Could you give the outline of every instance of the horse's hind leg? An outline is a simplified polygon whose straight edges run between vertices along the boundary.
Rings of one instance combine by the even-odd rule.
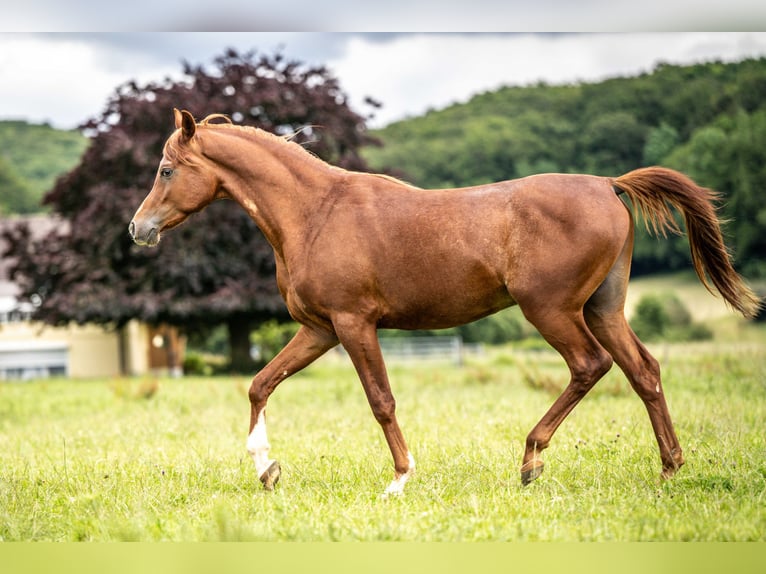
[[[629,327],[624,314],[624,306],[629,264],[629,258],[621,258],[604,283],[594,294],[585,306],[585,316],[588,326],[599,341],[609,352],[625,374],[634,390],[642,400],[648,412],[659,447],[663,467],[662,478],[670,478],[684,463],[683,454],[669,413],[661,383],[659,364]]]
[[[270,446],[266,432],[265,409],[268,398],[280,382],[307,366],[339,342],[332,333],[312,329],[302,326],[293,338],[253,379],[249,393],[251,408],[250,430],[247,441],[247,449],[253,458],[258,476],[266,490],[272,490],[279,479],[280,473],[279,463],[269,457]]]
[[[568,386],[527,436],[521,472],[522,484],[528,484],[542,474],[544,464],[539,455],[542,450],[548,447],[553,434],[566,417],[593,386],[611,367],[612,359],[589,330],[580,311],[553,311],[547,300],[545,306],[538,306],[530,310],[522,308],[527,318],[539,331],[542,335],[564,358],[570,370],[571,378]]]

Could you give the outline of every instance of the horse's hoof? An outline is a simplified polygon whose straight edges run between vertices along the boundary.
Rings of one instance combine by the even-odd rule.
[[[673,466],[671,467],[664,467],[660,475],[660,478],[662,481],[671,479],[677,472],[680,468],[680,466]]]
[[[521,468],[521,481],[523,486],[530,484],[542,474],[544,467],[544,462],[536,459],[524,464]]]
[[[279,463],[277,461],[273,461],[266,471],[259,477],[263,485],[264,489],[268,491],[272,491],[279,480],[280,475],[281,471]]]
[[[673,458],[671,462],[664,464],[662,472],[660,476],[661,480],[667,480],[673,477],[685,462],[683,455],[679,448],[671,453]]]

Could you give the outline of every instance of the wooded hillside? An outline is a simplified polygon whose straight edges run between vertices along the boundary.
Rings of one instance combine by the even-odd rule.
[[[56,178],[74,167],[88,144],[88,139],[76,130],[66,131],[58,130],[46,124],[31,124],[24,121],[0,121],[0,215],[11,213],[33,213],[42,209],[40,203],[44,194],[53,187]]]
[[[766,58],[733,64],[713,63],[690,66],[658,65],[653,72],[636,77],[612,79],[598,83],[558,86],[509,87],[475,96],[470,101],[391,125],[374,133],[385,146],[366,150],[366,158],[375,169],[387,171],[425,188],[468,186],[546,172],[576,172],[615,176],[642,166],[659,164],[682,170],[701,184],[722,192],[726,201],[721,213],[732,221],[725,229],[739,268],[750,277],[766,277],[766,206],[763,183],[766,178]],[[688,267],[688,246],[684,237],[658,241],[641,232],[635,251],[634,270],[637,274]]]

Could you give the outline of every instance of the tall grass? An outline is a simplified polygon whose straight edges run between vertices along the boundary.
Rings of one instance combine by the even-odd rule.
[[[468,361],[464,367],[445,366],[389,365],[401,424],[417,462],[417,471],[402,498],[384,499],[380,495],[393,474],[390,456],[351,366],[344,360],[329,358],[288,380],[274,394],[267,410],[272,454],[282,462],[283,477],[275,492],[263,493],[244,445],[249,414],[246,378],[214,378],[75,381],[62,380],[0,385],[0,540],[143,540],[450,541],[505,540],[523,541],[766,540],[766,350],[762,342],[745,345],[702,344],[658,347],[655,354],[663,361],[665,389],[688,462],[673,481],[659,482],[660,460],[646,411],[615,368],[563,423],[545,456],[546,473],[529,487],[520,486],[519,469],[524,438],[568,379],[563,363],[551,352],[515,352],[510,347]]]

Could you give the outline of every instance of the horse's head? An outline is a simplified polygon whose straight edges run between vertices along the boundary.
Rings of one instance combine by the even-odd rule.
[[[190,215],[202,209],[223,193],[219,189],[220,183],[215,173],[199,152],[199,143],[195,137],[197,125],[192,115],[187,111],[179,111],[174,109],[176,130],[166,142],[153,187],[138,209],[129,225],[129,232],[136,244],[154,246],[159,242],[161,232],[174,227],[181,223]]]

